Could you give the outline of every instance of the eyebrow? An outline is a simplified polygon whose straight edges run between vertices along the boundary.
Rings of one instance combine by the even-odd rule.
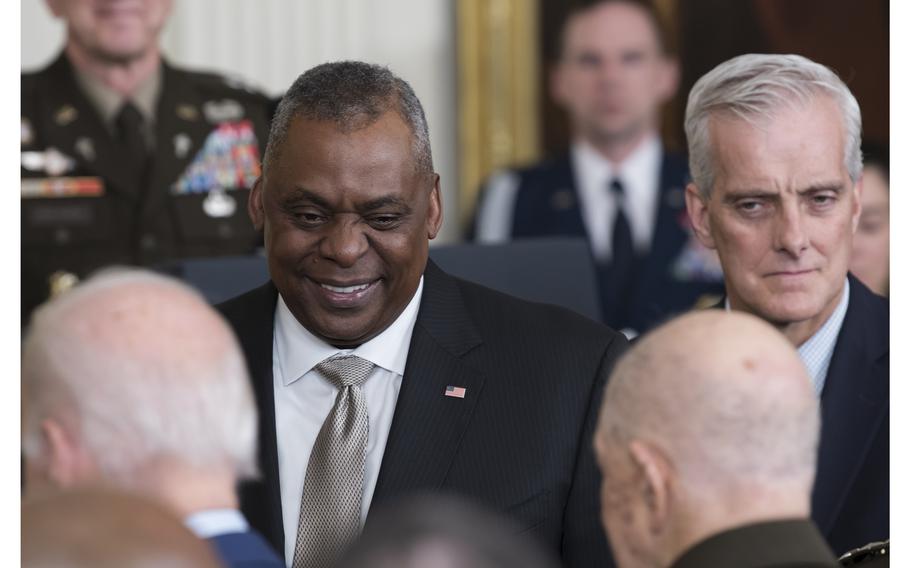
[[[741,199],[756,198],[774,198],[778,196],[779,192],[756,188],[730,189],[724,196],[724,203],[732,203]],[[838,194],[842,193],[845,188],[843,183],[839,182],[828,182],[816,183],[804,188],[799,189],[795,192],[800,196],[825,191],[831,191]]]
[[[312,191],[302,187],[295,187],[283,200],[284,206],[291,206],[303,201],[309,202],[320,208],[327,210],[332,210],[333,208],[329,201]],[[410,212],[411,208],[410,204],[399,197],[393,196],[382,196],[357,206],[358,212],[371,212],[389,206],[402,208],[405,212]]]

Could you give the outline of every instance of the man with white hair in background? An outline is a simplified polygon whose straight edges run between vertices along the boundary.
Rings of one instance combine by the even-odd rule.
[[[647,334],[620,360],[607,385],[594,443],[603,478],[601,495],[602,515],[619,568],[648,567],[698,568],[705,567],[834,567],[838,563],[815,525],[808,519],[819,432],[819,411],[805,369],[792,346],[769,325],[752,316],[710,310],[685,315]]]
[[[727,309],[749,312],[773,324],[797,347],[821,406],[822,424],[817,477],[813,492],[812,517],[837,553],[889,537],[889,301],[876,295],[848,272],[853,238],[861,213],[862,159],[860,148],[861,120],[859,106],[847,87],[831,70],[801,56],[749,54],[722,63],[696,83],[689,96],[685,122],[693,181],[686,189],[687,208],[697,237],[708,247],[717,250],[724,271]]]
[[[98,484],[109,484],[153,498],[175,511],[198,536],[209,540],[229,566],[284,566],[237,509],[236,481],[256,475],[257,416],[243,356],[228,325],[194,291],[171,279],[140,270],[110,270],[97,275],[36,310],[24,341],[22,361],[23,414],[23,445],[26,462],[26,498],[54,491]]]

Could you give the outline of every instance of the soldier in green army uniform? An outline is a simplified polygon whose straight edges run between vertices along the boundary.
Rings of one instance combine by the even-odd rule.
[[[45,69],[22,75],[21,107],[22,111],[22,322],[40,301],[93,270],[109,264],[157,265],[178,258],[246,253],[254,250],[260,241],[245,213],[248,190],[259,174],[272,106],[269,99],[221,76],[177,69],[164,60],[159,49],[159,34],[170,12],[172,0],[140,0],[120,2],[105,0],[46,0],[53,14],[67,23],[67,42],[61,55]]]

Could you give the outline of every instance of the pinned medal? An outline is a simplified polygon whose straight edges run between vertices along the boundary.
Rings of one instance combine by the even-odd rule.
[[[224,99],[220,101],[207,101],[203,106],[203,112],[207,120],[211,123],[218,123],[239,120],[244,116],[244,110],[241,104],[235,100],[231,99]]]
[[[219,188],[209,192],[202,204],[203,210],[208,217],[217,218],[231,217],[236,210],[237,205],[235,199],[231,196],[226,194],[224,190]]]
[[[21,153],[21,163],[22,167],[28,170],[38,172],[43,172],[52,177],[59,176],[70,171],[75,168],[76,163],[74,159],[60,152],[51,146],[43,152],[37,151],[27,151]]]
[[[75,150],[87,161],[94,161],[96,156],[93,141],[87,137],[81,137],[75,141]]]
[[[567,189],[561,189],[552,195],[550,204],[552,209],[558,211],[562,211],[570,209],[575,206],[575,198],[573,192]]]
[[[65,126],[73,122],[78,116],[78,112],[76,108],[68,104],[66,104],[57,109],[54,115],[54,120],[58,126]]]
[[[175,155],[178,159],[182,159],[187,156],[192,145],[192,141],[189,135],[183,133],[179,133],[174,136],[173,142],[174,144],[174,151]]]
[[[23,117],[21,119],[21,145],[25,146],[29,145],[33,142],[34,138],[34,132],[32,126],[30,122],[27,118]]]
[[[60,295],[74,287],[79,282],[79,278],[75,274],[63,270],[54,272],[48,279],[48,283],[50,292],[50,297],[55,297]]]
[[[199,113],[196,107],[189,104],[183,103],[177,105],[176,109],[176,113],[179,118],[186,121],[196,121],[199,117]]]

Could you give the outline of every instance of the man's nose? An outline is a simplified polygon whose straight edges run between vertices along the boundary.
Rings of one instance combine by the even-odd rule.
[[[338,215],[332,222],[320,244],[320,254],[324,257],[332,260],[339,265],[346,268],[353,266],[366,252],[370,246],[359,216]]]
[[[809,240],[804,215],[797,204],[784,204],[778,217],[775,230],[775,249],[784,252],[797,259],[809,247]]]

